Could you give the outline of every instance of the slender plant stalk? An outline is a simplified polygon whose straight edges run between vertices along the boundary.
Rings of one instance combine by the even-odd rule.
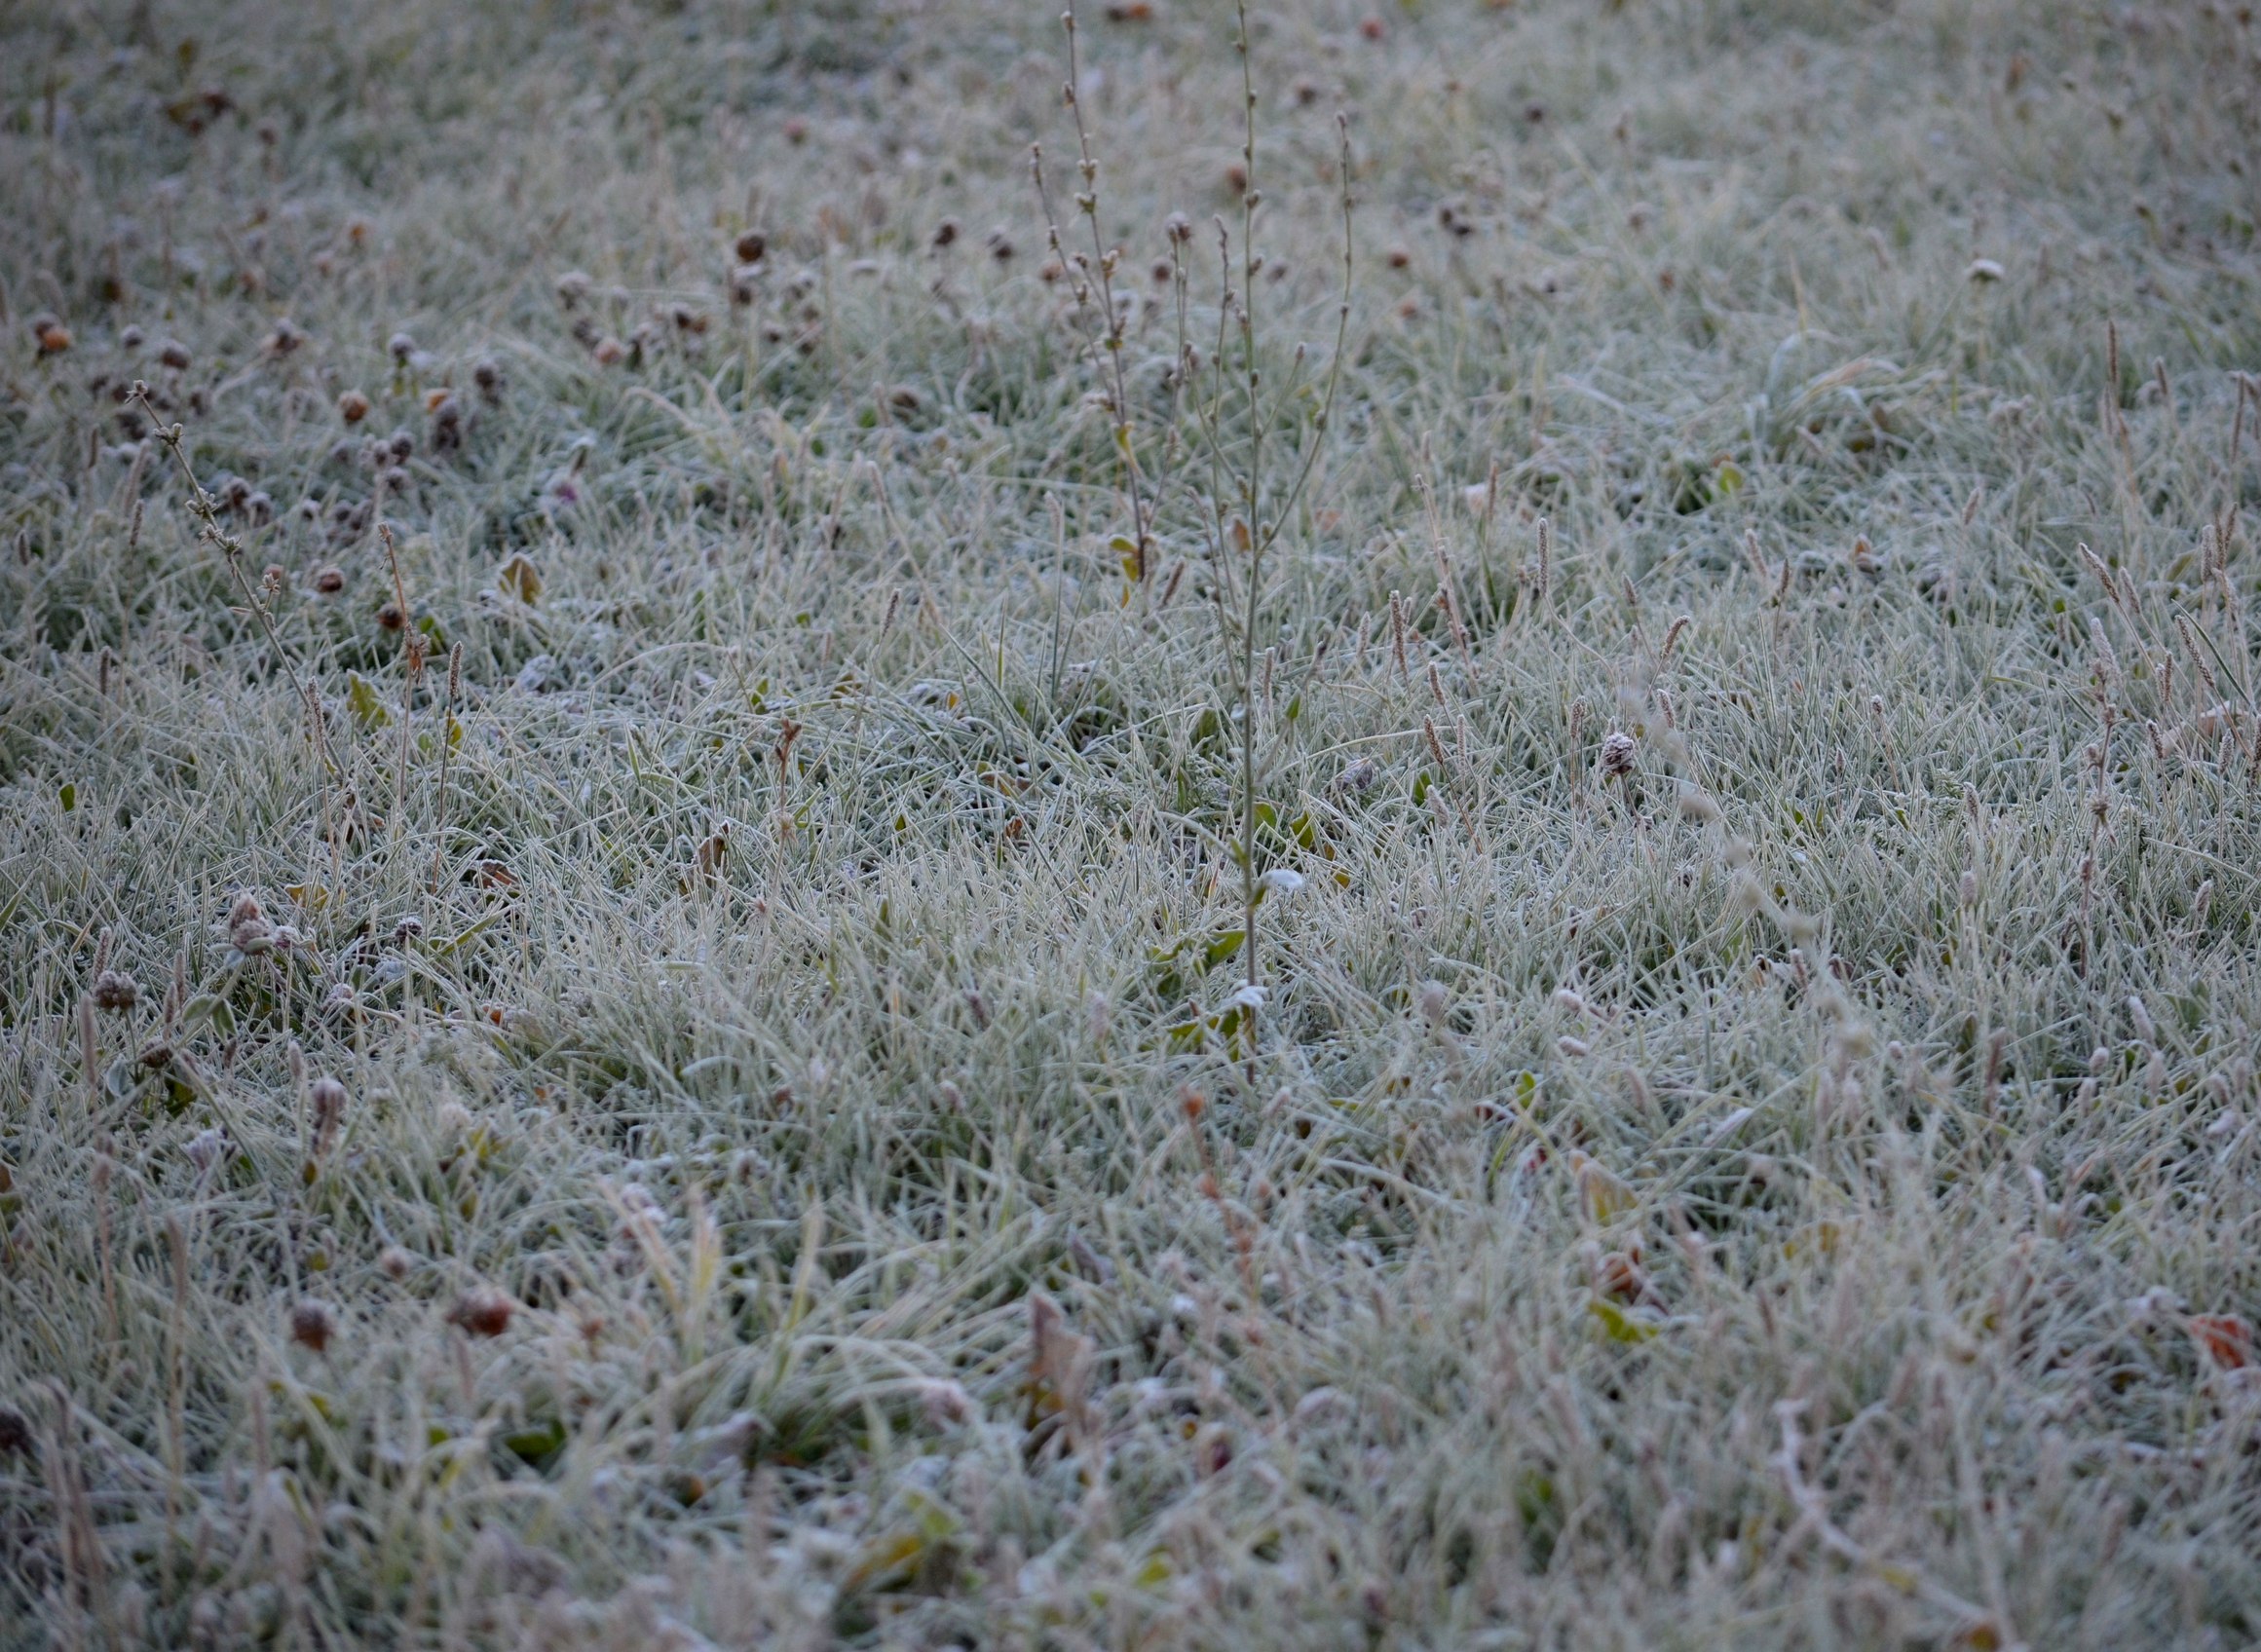
[[[1079,188],[1074,200],[1087,226],[1093,250],[1087,255],[1067,249],[1044,178],[1041,145],[1031,145],[1032,175],[1046,224],[1048,247],[1064,266],[1073,266],[1082,277],[1075,284],[1078,317],[1084,318],[1090,345],[1108,360],[1112,385],[1111,435],[1123,464],[1132,518],[1132,575],[1142,586],[1149,578],[1153,513],[1133,440],[1122,313],[1112,282],[1117,256],[1107,248],[1098,216],[1098,165],[1080,101],[1076,12],[1071,0],[1061,18],[1067,40],[1067,75],[1062,97],[1072,113],[1077,136]],[[1092,282],[1097,282],[1099,317],[1090,320]]]

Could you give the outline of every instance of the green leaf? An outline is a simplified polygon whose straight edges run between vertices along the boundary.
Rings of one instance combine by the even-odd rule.
[[[497,588],[530,607],[537,605],[544,587],[543,580],[534,562],[523,551],[516,551],[505,560],[497,572]]]
[[[1588,1310],[1611,1340],[1635,1345],[1656,1335],[1658,1327],[1628,1314],[1613,1303],[1601,1298],[1594,1298],[1588,1302]]]
[[[502,1442],[506,1448],[529,1466],[544,1467],[566,1444],[568,1437],[563,1421],[553,1418],[506,1434]]]
[[[392,717],[374,684],[358,672],[350,672],[347,698],[350,711],[364,730],[373,730],[390,725]]]
[[[75,783],[65,782],[58,790],[58,801],[63,811],[67,813],[75,809],[77,803],[77,789]]]
[[[1229,958],[1242,949],[1245,939],[1245,930],[1235,929],[1221,933],[1208,944],[1204,952],[1204,968],[1213,968]]]

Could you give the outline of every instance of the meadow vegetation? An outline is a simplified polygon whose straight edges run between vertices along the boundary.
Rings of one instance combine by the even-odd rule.
[[[2234,1647],[2261,1636],[2261,29],[2249,5],[2115,0],[1264,0],[1248,19],[1191,0],[1022,6],[1005,0],[58,1],[0,11],[0,1643],[68,1647]]]

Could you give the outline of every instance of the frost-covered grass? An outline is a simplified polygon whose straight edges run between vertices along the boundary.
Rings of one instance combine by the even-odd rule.
[[[1220,318],[1215,214],[1241,244],[1242,74],[1228,11],[1179,0],[1083,14],[1078,73],[1124,348],[1051,262],[1027,147],[1076,239],[1076,141],[1055,8],[982,0],[500,5],[92,0],[0,18],[0,1642],[73,1647],[2236,1647],[2261,1633],[2256,865],[2261,865],[2261,29],[2246,7],[2068,0],[1677,0],[1264,4],[1254,20],[1262,417],[1246,416],[1237,320]],[[1242,655],[1248,559],[1213,507],[1259,430],[1277,528]],[[1356,259],[1341,357],[1337,108],[1350,115]],[[1241,861],[1250,779],[1264,899],[1250,995]],[[1165,217],[1184,212],[1187,377]]]

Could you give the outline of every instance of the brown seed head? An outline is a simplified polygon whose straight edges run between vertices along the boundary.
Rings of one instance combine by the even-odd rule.
[[[316,1123],[318,1143],[324,1148],[341,1124],[350,1097],[343,1083],[333,1076],[325,1075],[313,1082],[310,1093]]]
[[[1635,766],[1636,742],[1632,736],[1622,732],[1612,732],[1605,739],[1602,749],[1601,766],[1604,776],[1613,779],[1622,779],[1631,775]]]
[[[446,1316],[448,1321],[471,1335],[482,1337],[498,1337],[507,1331],[516,1306],[510,1297],[492,1287],[481,1286],[468,1291],[459,1297]]]
[[[250,955],[272,950],[276,937],[275,927],[265,917],[256,896],[247,891],[239,895],[231,909],[228,920],[228,931],[231,944],[240,952]]]
[[[298,1302],[291,1311],[289,1322],[291,1340],[319,1354],[324,1353],[336,1333],[337,1326],[334,1312],[326,1303],[311,1298]]]
[[[314,576],[313,587],[320,595],[335,595],[343,589],[346,582],[345,575],[341,569],[333,565],[323,567]]]
[[[96,976],[93,995],[96,1007],[107,1012],[122,1012],[132,1009],[138,1000],[138,987],[132,975],[120,971],[105,968]]]

